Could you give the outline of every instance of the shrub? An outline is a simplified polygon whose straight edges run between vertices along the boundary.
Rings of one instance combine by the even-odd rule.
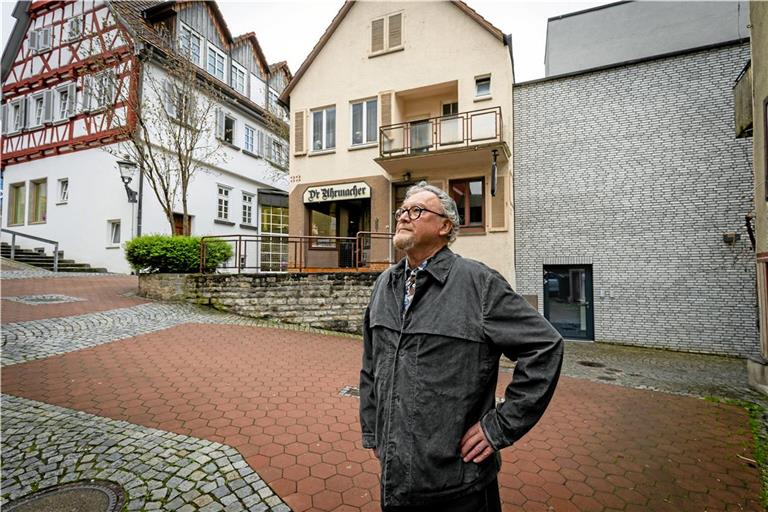
[[[135,272],[150,273],[195,273],[199,272],[200,237],[160,235],[146,235],[132,239],[125,245],[125,257]],[[222,240],[206,240],[206,264],[205,271],[210,272],[214,271],[217,266],[229,259],[232,255],[232,247]]]

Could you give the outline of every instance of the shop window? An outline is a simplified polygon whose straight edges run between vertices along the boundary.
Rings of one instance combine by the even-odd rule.
[[[457,204],[458,211],[460,218],[460,226],[465,227],[472,227],[474,226],[482,228],[484,225],[484,180],[481,178],[468,178],[470,179],[454,180],[450,181],[449,187],[451,196]]]
[[[30,224],[37,223],[45,223],[47,219],[47,180],[43,179],[30,182],[30,198],[29,221]]]
[[[26,186],[24,182],[11,184],[9,188],[9,215],[8,225],[24,225],[25,206]]]
[[[316,210],[311,210],[311,230],[312,236],[319,237],[336,237],[337,229],[337,222],[335,208],[335,204],[332,204],[328,213],[323,212]],[[318,238],[312,240],[312,248],[335,248],[335,241],[331,238]]]
[[[273,272],[287,270],[288,260],[288,240],[283,236],[268,236],[271,235],[288,235],[288,208],[276,206],[263,205],[261,209],[261,224],[262,240],[260,256],[260,267],[261,271]]]

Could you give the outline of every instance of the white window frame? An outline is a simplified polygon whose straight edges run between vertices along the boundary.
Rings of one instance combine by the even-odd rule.
[[[224,221],[229,221],[230,200],[231,198],[230,192],[234,189],[231,187],[217,183],[217,202],[216,219]]]
[[[75,115],[75,108],[77,101],[76,83],[61,84],[54,90],[53,105],[53,121],[60,121],[65,120]],[[66,93],[67,95],[66,105],[62,105],[61,97],[62,93]]]
[[[84,30],[84,15],[76,15],[67,21],[64,30],[64,34],[63,41],[68,42],[74,41],[79,39],[83,36]]]
[[[30,50],[38,54],[48,51],[52,48],[52,32],[51,27],[44,27],[40,28],[34,29],[30,32],[28,43]]]
[[[26,127],[26,114],[27,104],[26,97],[20,97],[13,100],[8,103],[8,112],[9,128],[8,133],[12,134],[20,132]],[[16,109],[18,106],[18,117],[16,114]]]
[[[327,115],[328,111],[332,110],[336,113],[335,105],[330,105],[325,107],[312,110],[310,112],[309,129],[310,127],[309,139],[311,146],[310,153],[317,153],[336,150],[336,115],[334,115],[334,124],[333,128],[334,138],[334,146],[329,146],[326,139],[327,129]],[[321,132],[321,147],[316,149],[315,144],[314,121],[316,113],[322,113]]]
[[[225,53],[209,42],[207,46],[206,69],[209,74],[227,84],[227,57]],[[216,60],[216,56],[222,58],[221,76],[216,75],[218,68]],[[214,60],[213,73],[211,70],[211,64],[210,60],[213,56]]]
[[[46,96],[42,91],[28,96],[29,104],[28,108],[29,116],[29,128],[36,128],[44,125],[46,106]]]
[[[247,96],[248,80],[248,73],[246,69],[242,66],[233,60],[232,61],[230,75],[230,86],[236,91],[245,96]],[[242,87],[238,89],[236,82],[237,72],[242,76]]]
[[[69,188],[69,178],[62,178],[58,179],[58,183],[57,198],[58,199],[57,204],[68,204]]]
[[[475,77],[475,99],[488,99],[492,97],[492,78],[490,74],[486,74],[484,75],[480,75]],[[488,85],[488,91],[484,93],[480,93],[478,87],[480,83],[487,81]]]
[[[121,219],[108,219],[107,222],[107,248],[119,248],[122,241],[122,224]],[[117,241],[115,241],[115,235],[117,235]]]
[[[253,226],[253,216],[255,201],[254,202],[255,194],[244,192],[242,194],[242,224]]]
[[[245,124],[244,127],[244,134],[243,149],[251,153],[255,154],[255,146],[256,136],[257,130],[253,127],[249,125]]]
[[[375,144],[378,142],[378,101],[377,96],[363,99],[350,102],[350,117],[349,121],[350,131],[350,146],[363,146]],[[354,142],[354,118],[353,113],[355,105],[362,105],[362,142]],[[376,125],[374,131],[374,136],[372,140],[367,140],[367,136],[368,128],[367,124],[368,116],[368,105],[372,101],[376,107]]]
[[[202,66],[204,54],[203,38],[200,34],[184,23],[180,23],[180,30],[179,47],[182,51],[182,54],[186,56],[189,60],[198,66]],[[196,60],[193,53],[191,52],[192,48],[192,40],[193,38],[197,40],[198,53]],[[185,45],[185,37],[188,37],[188,45]]]
[[[237,118],[232,115],[228,113],[224,113],[223,120],[223,135],[222,140],[226,143],[234,145],[236,140],[237,132]],[[231,133],[228,139],[227,128],[227,120],[231,120],[232,124]]]
[[[405,33],[405,16],[404,11],[397,11],[395,12],[389,13],[384,16],[380,16],[371,20],[369,35],[369,43],[371,42],[372,38],[373,23],[380,20],[383,20],[383,49],[376,51],[369,47],[370,55],[378,55],[398,50],[404,47]],[[389,31],[390,17],[400,15],[401,23],[400,44],[393,47],[390,43],[389,36]]]

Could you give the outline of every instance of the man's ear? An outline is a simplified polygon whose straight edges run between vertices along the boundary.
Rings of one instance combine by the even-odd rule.
[[[447,236],[450,232],[452,228],[452,224],[450,220],[444,219],[441,227],[439,233],[442,236]]]

